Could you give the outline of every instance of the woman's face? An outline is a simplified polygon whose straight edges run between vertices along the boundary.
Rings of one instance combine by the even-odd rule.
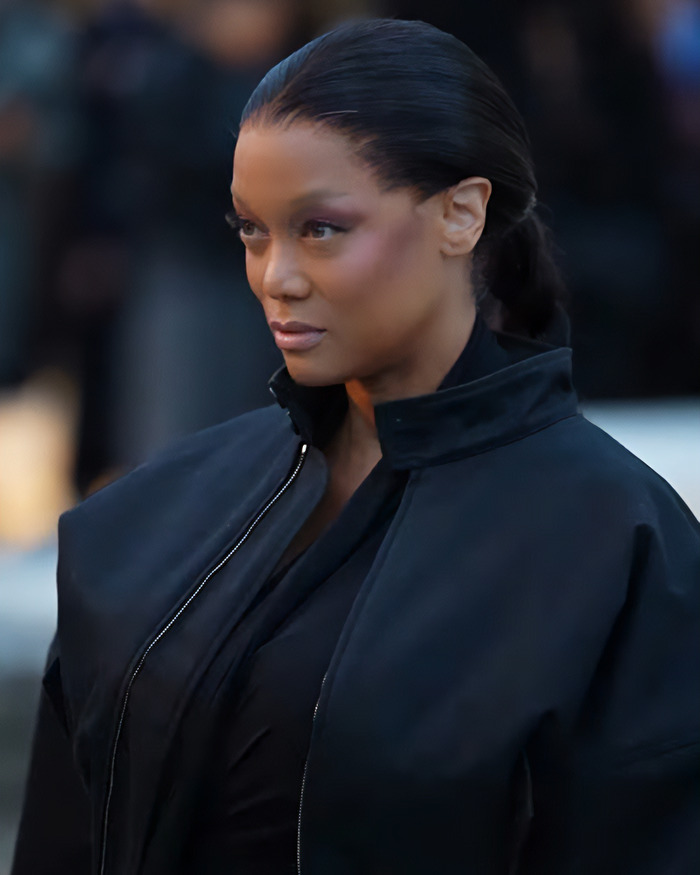
[[[236,147],[232,191],[237,228],[245,246],[247,274],[252,289],[264,308],[266,318],[293,378],[304,385],[326,385],[357,380],[364,382],[378,401],[433,390],[459,354],[473,320],[473,305],[464,281],[455,289],[454,271],[446,269],[446,258],[441,249],[443,227],[440,195],[420,202],[408,188],[384,192],[372,171],[363,165],[346,137],[305,121],[285,127],[249,124],[242,128]]]

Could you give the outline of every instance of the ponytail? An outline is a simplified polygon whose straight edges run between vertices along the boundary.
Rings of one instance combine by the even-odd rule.
[[[479,263],[486,293],[483,309],[489,322],[503,331],[546,341],[556,345],[567,345],[569,340],[568,319],[565,312],[566,289],[554,255],[550,230],[531,209],[523,219],[507,230],[483,241],[484,251]]]

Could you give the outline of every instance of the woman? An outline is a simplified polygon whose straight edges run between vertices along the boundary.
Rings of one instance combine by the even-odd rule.
[[[694,871],[698,717],[695,639],[700,542],[697,522],[666,483],[578,414],[570,379],[570,351],[532,338],[557,333],[559,285],[544,232],[534,211],[536,187],[523,123],[492,73],[459,41],[421,23],[373,21],[347,25],[305,46],[267,74],[245,109],[234,160],[232,221],[246,248],[247,272],[287,366],[271,382],[278,404],[200,434],[86,501],[60,521],[59,630],[49,660],[14,873],[400,873],[682,873]],[[492,318],[511,332],[495,336],[476,309],[485,288]]]

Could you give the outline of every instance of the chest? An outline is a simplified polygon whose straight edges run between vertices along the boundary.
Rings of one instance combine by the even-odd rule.
[[[516,491],[497,497],[474,477],[471,498],[461,502],[462,513],[456,513],[448,494],[449,478],[434,478],[435,488],[413,481],[346,624],[324,683],[316,715],[308,763],[306,802],[302,810],[302,835],[306,840],[308,871],[341,871],[332,854],[345,843],[361,856],[366,848],[381,849],[406,872],[463,872],[467,860],[478,871],[495,872],[493,849],[509,847],[515,780],[524,749],[548,713],[564,727],[571,725],[590,684],[618,605],[594,566],[598,561],[575,529],[561,532],[562,550],[552,549],[548,533],[562,515],[557,498],[529,504],[534,527],[517,520],[510,507]],[[376,857],[357,858],[354,871],[374,871]],[[342,821],[344,834],[325,840]]]
[[[381,458],[381,452],[378,446],[373,445],[350,457],[341,455],[332,447],[325,453],[328,475],[326,488],[319,502],[296,533],[285,550],[278,564],[278,568],[284,567],[305,551],[337,520],[350,500]]]

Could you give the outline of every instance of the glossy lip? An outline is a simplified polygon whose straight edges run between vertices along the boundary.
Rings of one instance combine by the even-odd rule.
[[[305,323],[293,321],[281,322],[272,320],[269,324],[276,344],[281,350],[305,350],[316,346],[322,339],[325,334],[325,330]]]

